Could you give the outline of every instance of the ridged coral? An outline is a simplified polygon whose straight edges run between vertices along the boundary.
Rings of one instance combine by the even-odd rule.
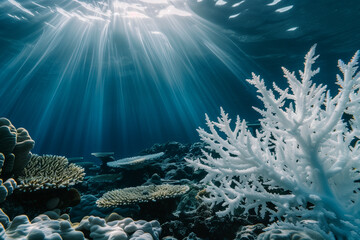
[[[107,221],[104,219],[98,217],[90,216],[83,218],[79,224],[75,224],[71,223],[68,215],[64,214],[60,216],[54,211],[50,211],[35,217],[31,222],[26,215],[16,216],[11,223],[8,216],[0,209],[0,239],[9,240],[83,240],[87,239],[100,240],[159,240],[161,232],[161,227],[159,222],[155,220],[148,222],[144,220],[135,221],[130,218],[120,219],[112,219],[112,221]]]
[[[321,234],[315,231],[314,230],[301,228],[297,229],[296,228],[292,229],[283,229],[279,228],[277,229],[273,229],[266,232],[260,234],[257,239],[260,240],[279,240],[283,239],[294,240],[310,240],[308,239],[317,240],[324,240],[326,239],[321,236]]]
[[[0,203],[4,201],[8,195],[11,195],[17,186],[16,181],[12,178],[8,178],[4,183],[2,179],[0,179]]]
[[[161,199],[171,198],[179,196],[185,193],[189,190],[189,186],[185,185],[174,185],[164,184],[162,185],[154,185],[134,187],[113,190],[105,193],[100,199],[98,199],[96,203],[98,207],[111,207],[123,205],[127,205],[139,203],[144,202],[155,201]]]
[[[97,217],[91,216],[87,218],[86,217],[80,222],[79,226],[74,229],[77,231],[90,232],[90,239],[107,240],[135,240],[139,239],[146,240],[158,240],[160,235],[161,231],[160,223],[155,220],[149,222],[142,220],[135,221],[131,218],[127,218],[120,220],[108,221],[107,223],[104,219]]]
[[[77,183],[82,182],[85,174],[84,169],[72,163],[70,165],[67,158],[61,156],[49,155],[37,156],[39,155],[31,155],[30,161],[21,174],[18,178],[19,185],[19,189],[23,191],[36,191],[42,189],[52,189],[57,188],[68,187],[76,184]]]
[[[73,229],[70,222],[62,219],[56,220],[52,220],[46,215],[40,215],[35,218],[30,222],[30,221],[26,215],[19,215],[21,216],[16,216],[6,229],[0,223],[0,239],[10,240],[14,239],[21,240],[61,240],[81,240],[85,239],[83,233],[79,231]]]
[[[16,174],[22,171],[28,162],[30,158],[30,152],[34,146],[35,142],[31,138],[27,130],[23,128],[16,129],[7,118],[0,118],[0,153],[3,153],[6,159],[3,168],[2,173],[3,177],[5,175],[8,177],[14,173]]]
[[[12,193],[16,187],[17,183],[16,182],[13,178],[8,178],[3,184],[3,179],[0,179],[0,203],[4,201],[8,195],[12,194]],[[1,152],[0,154],[0,173],[1,173],[3,165],[4,165],[5,158],[3,154]]]
[[[18,173],[22,171],[22,170],[27,164],[30,159],[31,154],[30,152],[33,148],[35,144],[35,143],[31,138],[27,130],[23,128],[18,128],[16,131],[17,138],[17,142],[13,151],[13,153],[15,156],[15,160],[13,168],[13,173]]]

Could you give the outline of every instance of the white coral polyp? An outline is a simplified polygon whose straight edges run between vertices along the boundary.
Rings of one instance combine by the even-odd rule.
[[[339,92],[332,98],[324,85],[316,85],[311,80],[320,70],[312,70],[312,65],[318,57],[313,46],[305,57],[305,67],[303,71],[299,71],[301,80],[296,79],[295,73],[283,68],[289,87],[284,90],[273,84],[274,91],[266,88],[264,80],[254,74],[248,82],[256,87],[260,99],[264,105],[264,109],[255,108],[261,115],[261,130],[252,135],[245,123],[238,116],[234,129],[230,125],[231,121],[221,108],[221,116],[216,123],[205,117],[210,132],[198,128],[199,135],[211,151],[215,151],[220,157],[204,152],[205,158],[190,160],[186,160],[194,167],[206,170],[209,174],[202,180],[207,186],[206,190],[210,195],[203,200],[213,206],[219,204],[224,207],[217,215],[233,214],[235,209],[241,207],[245,209],[245,213],[254,208],[263,218],[267,212],[274,220],[285,216],[285,222],[299,222],[305,219],[315,221],[328,240],[335,237],[339,239],[360,239],[360,209],[359,184],[356,180],[360,179],[360,153],[359,144],[355,141],[360,135],[360,98],[359,94],[360,74],[357,70],[359,52],[356,53],[349,63],[345,65],[340,59],[338,64],[343,76],[336,76]],[[344,112],[353,117],[348,123],[342,119]],[[312,207],[307,207],[310,202]]]

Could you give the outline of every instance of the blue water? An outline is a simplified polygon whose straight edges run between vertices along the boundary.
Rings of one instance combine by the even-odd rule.
[[[90,157],[91,152],[114,151],[116,156],[122,157],[136,154],[142,149],[152,145],[169,141],[194,142],[199,140],[196,128],[205,127],[204,114],[208,113],[211,118],[217,118],[220,105],[234,118],[237,114],[251,122],[256,122],[259,116],[252,109],[253,105],[260,106],[255,90],[246,83],[252,72],[263,75],[269,86],[274,81],[281,86],[285,86],[280,65],[296,71],[302,68],[304,55],[314,43],[318,44],[317,51],[321,56],[316,65],[322,68],[317,80],[330,86],[334,95],[337,91],[334,86],[337,58],[348,60],[360,46],[360,5],[358,0],[337,1],[331,0],[274,1],[260,0],[230,1],[196,0],[127,0],[123,1],[77,0],[3,0],[0,4],[0,115],[9,118],[16,127],[25,127],[36,142],[33,153]]]

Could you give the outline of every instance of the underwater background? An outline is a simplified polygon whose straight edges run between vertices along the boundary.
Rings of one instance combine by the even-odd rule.
[[[260,240],[273,239],[360,240],[360,136],[360,74],[358,66],[360,43],[360,0],[335,1],[331,0],[104,0],[1,0],[0,5],[0,240],[108,240],[112,239],[131,240]],[[235,122],[236,115],[248,123]],[[260,74],[263,82],[251,73]]]
[[[114,151],[116,158],[134,155],[156,143],[175,141],[188,143],[199,141],[196,128],[205,126],[205,112],[213,119],[219,115],[220,105],[233,118],[237,115],[251,123],[256,123],[258,116],[251,106],[261,106],[256,96],[255,89],[245,81],[254,72],[266,79],[268,87],[274,81],[281,87],[286,83],[279,66],[284,66],[293,71],[302,68],[304,54],[317,42],[317,52],[321,55],[316,65],[322,69],[316,79],[334,89],[337,59],[349,59],[360,46],[360,5],[358,0],[337,1],[333,0],[302,1],[278,0],[245,0],[241,1],[221,0],[134,0],[130,1],[60,0],[2,0],[0,6],[0,115],[9,119],[16,127],[25,127],[36,142],[33,152],[41,154],[55,154],[69,157],[90,156],[90,152]]]

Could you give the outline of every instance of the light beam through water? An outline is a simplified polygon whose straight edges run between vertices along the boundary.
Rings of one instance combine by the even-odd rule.
[[[17,121],[28,130],[37,143],[35,150],[41,153],[63,154],[67,156],[86,154],[96,151],[135,152],[156,142],[197,140],[196,127],[203,124],[204,112],[218,112],[219,105],[243,108],[234,87],[243,88],[246,95],[246,86],[243,82],[250,73],[247,63],[251,62],[220,28],[197,16],[187,5],[186,1],[174,0],[84,1],[77,0],[65,1],[38,0],[17,2],[13,0],[9,0],[0,6],[9,13],[6,17],[13,18],[14,26],[26,25],[30,29],[42,29],[38,31],[28,30],[14,36],[14,42],[7,42],[9,46],[23,43],[23,50],[10,55],[0,66],[0,82],[1,114]]]

